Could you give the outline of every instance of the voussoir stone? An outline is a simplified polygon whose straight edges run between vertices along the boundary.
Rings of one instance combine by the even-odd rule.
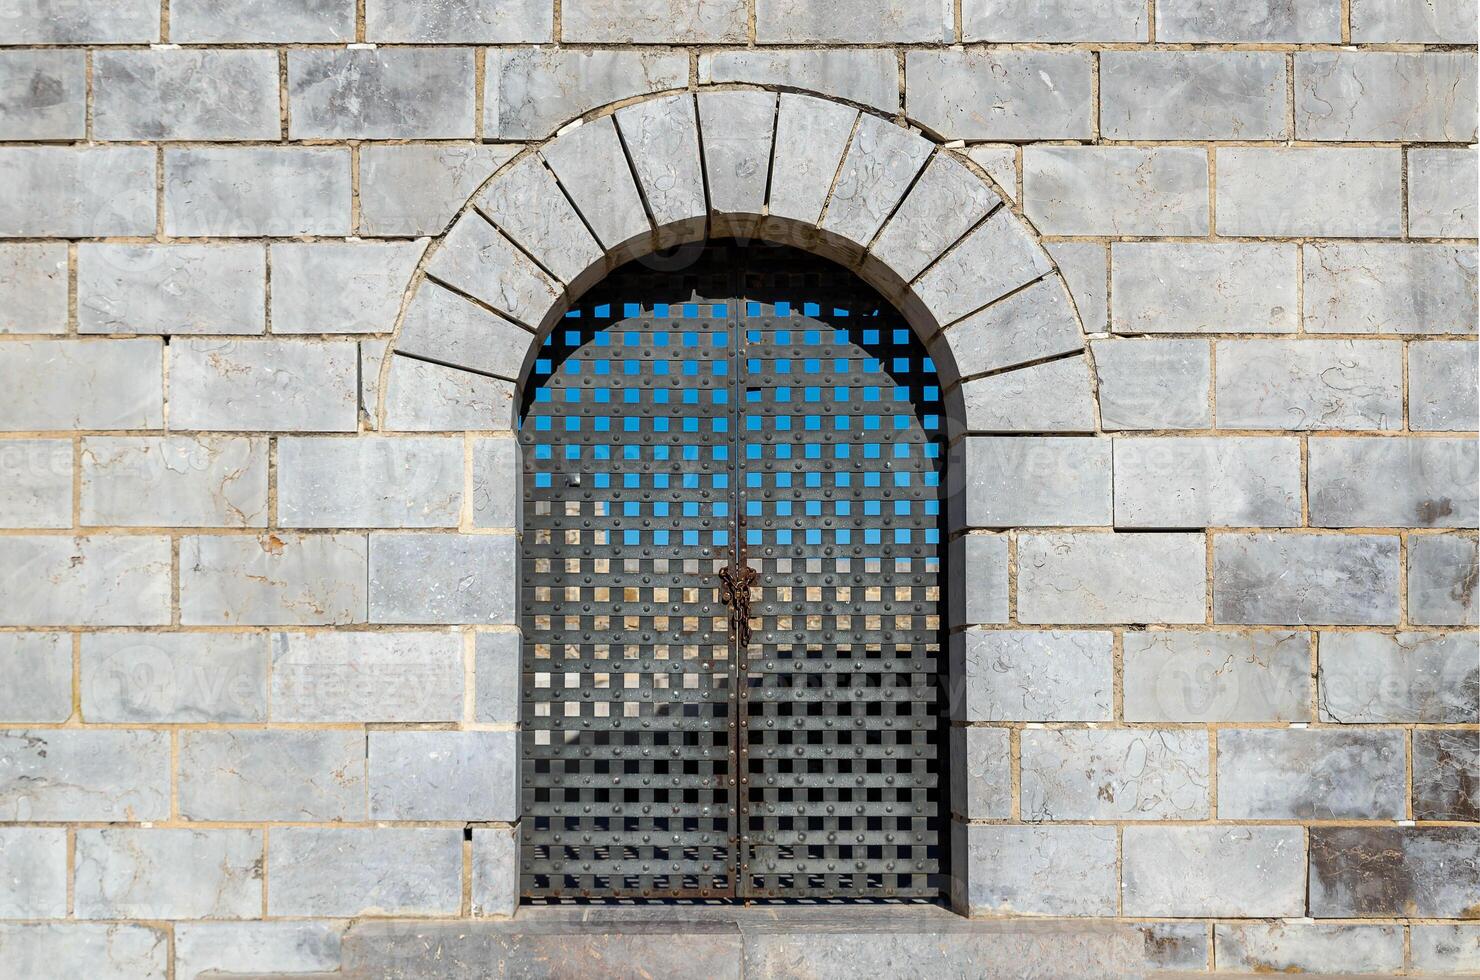
[[[572,283],[602,258],[602,250],[559,187],[555,178],[536,156],[530,155],[496,178],[476,198],[477,207],[503,232],[520,245],[545,268],[566,283]]]
[[[509,430],[513,421],[514,390],[511,382],[402,356],[393,356],[383,400],[385,408],[385,427],[387,431],[422,431]]]
[[[460,368],[513,380],[519,377],[527,354],[534,341],[534,335],[522,327],[431,281],[425,281],[420,286],[403,320],[395,349],[400,353],[424,358]]]
[[[946,384],[958,377],[963,379],[1082,349],[1084,341],[1062,279],[1057,276],[1050,275],[962,320],[945,330],[931,345],[937,368]]]
[[[862,246],[868,246],[901,201],[934,149],[934,144],[917,134],[874,116],[865,113],[860,119],[842,164],[820,228]]]
[[[541,149],[541,154],[604,248],[609,252],[621,249],[652,234],[652,228],[613,119],[602,117],[567,132]]]
[[[695,101],[691,95],[678,95],[644,102],[618,110],[615,118],[633,164],[643,196],[658,227],[685,223],[704,222],[708,214],[700,152],[699,125]]]
[[[427,264],[427,271],[430,276],[487,304],[514,321],[532,329],[539,327],[563,293],[561,285],[549,276],[476,211],[470,211],[457,221]]]
[[[1088,360],[1080,355],[1017,368],[1006,372],[964,382],[961,389],[965,412],[965,427],[968,432],[1093,432],[1095,428],[1095,409]],[[1061,520],[1054,523],[1102,523]]]
[[[770,173],[778,97],[773,93],[747,90],[701,92],[697,99],[700,124],[703,135],[702,146],[710,209],[716,219],[757,216],[764,210]]]
[[[1052,261],[1010,209],[1000,208],[929,269],[916,283],[915,292],[941,326],[946,326],[1053,271]]]
[[[772,180],[768,213],[781,218],[792,219],[806,226],[815,225],[820,218],[859,115],[857,110],[826,100],[782,92],[779,101],[773,171],[788,176],[781,181]]]
[[[1001,200],[992,189],[950,153],[936,153],[929,162],[917,182],[871,248],[873,254],[903,280],[911,281],[991,211],[1001,205]]]

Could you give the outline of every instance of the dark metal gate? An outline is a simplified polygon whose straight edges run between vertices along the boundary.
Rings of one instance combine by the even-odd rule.
[[[943,418],[935,370],[902,318],[850,273],[793,249],[713,243],[680,273],[628,266],[583,301],[548,338],[527,385],[520,437],[524,455],[521,624],[523,629],[521,889],[528,898],[647,898],[938,897],[943,889],[948,834],[941,610]]]

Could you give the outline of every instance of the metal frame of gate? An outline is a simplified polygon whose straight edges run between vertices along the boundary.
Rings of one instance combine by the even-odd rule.
[[[527,899],[937,898],[944,891],[949,825],[942,607],[944,418],[934,366],[902,318],[847,270],[790,248],[713,242],[681,273],[626,266],[573,309],[545,342],[526,387],[520,434],[523,449],[521,891]]]

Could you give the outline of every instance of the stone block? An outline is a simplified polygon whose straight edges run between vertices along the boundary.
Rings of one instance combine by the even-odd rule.
[[[0,607],[0,626],[136,626],[167,625],[170,621],[170,541],[166,536],[0,536],[0,591],[7,599]]]
[[[509,431],[512,427],[514,386],[511,382],[470,373],[462,370],[404,357],[394,357],[384,396],[386,430],[454,432],[465,430]]]
[[[186,237],[216,236],[239,237],[316,235],[343,236],[350,233],[351,207],[351,161],[348,147],[262,146],[258,147],[197,147],[166,150],[165,156],[164,211],[166,235]],[[134,234],[153,234],[152,205],[148,230]]]
[[[462,639],[453,633],[404,633],[376,631],[364,633],[330,632],[276,634],[273,638],[272,696],[271,719],[277,722],[329,723],[430,722],[461,721],[464,712],[464,656]]]
[[[1156,39],[1167,42],[1209,42],[1334,43],[1341,40],[1342,11],[1338,0],[1290,0],[1279,4],[1259,3],[1210,5],[1200,0],[1164,0],[1156,10]]]
[[[72,441],[65,439],[26,439],[0,441],[0,471],[6,475],[0,486],[0,526],[11,528],[66,528],[72,526],[72,494],[73,484]]]
[[[472,138],[476,126],[474,54],[469,48],[388,48],[290,49],[287,60],[287,87],[289,107],[289,136],[294,139]]]
[[[554,10],[551,4],[526,0],[443,0],[437,3],[424,3],[419,0],[368,0],[365,6],[366,38],[370,42],[503,44],[554,42]]]
[[[1283,53],[1256,51],[1106,51],[1100,61],[1101,133],[1108,138],[1123,140],[1282,140],[1288,137],[1285,117],[1286,65]]]
[[[1405,815],[1406,783],[1404,734],[1397,731],[1336,731],[1301,729],[1220,729],[1217,745],[1218,818],[1233,820],[1397,820]]]
[[[0,237],[58,237],[153,236],[156,227],[155,152],[152,147],[120,146],[64,147],[60,146],[0,147],[0,185],[8,189],[0,201]]]
[[[1144,41],[1147,36],[1147,8],[1136,0],[1057,0],[1029,5],[1016,3],[1011,0],[962,0],[963,41],[1025,42],[1124,41]]]
[[[954,763],[951,767],[951,793],[954,813],[964,818],[980,820],[1006,820],[1011,818],[1013,790],[1009,729],[966,726],[951,728],[951,751]]]
[[[1110,916],[1116,913],[1116,830],[1109,826],[1046,826],[974,825],[965,828],[965,846],[956,852],[966,867],[969,882],[966,904],[972,915]]]
[[[185,820],[246,822],[269,821],[316,822],[361,821],[367,819],[366,736],[360,729],[342,730],[279,730],[185,731],[179,736],[178,801],[180,816]]]
[[[746,229],[752,225],[743,219],[759,216],[764,212],[771,172],[772,145],[777,113],[777,97],[773,93],[750,90],[704,91],[697,98],[700,124],[703,133],[702,152],[711,214],[722,228]],[[741,219],[734,226],[726,219]]]
[[[689,60],[686,53],[666,49],[649,51],[530,48],[491,49],[486,55],[484,113],[484,137],[499,139],[542,139],[574,119],[598,107],[663,91],[685,88],[688,80]]]
[[[996,624],[1008,622],[1009,604],[1009,575],[1008,538],[1004,535],[969,534],[952,539],[950,546],[950,567],[971,570],[964,574],[951,577],[948,583],[950,594],[947,611],[960,617],[960,622],[953,621],[952,625]]]
[[[0,733],[0,821],[55,822],[71,821],[107,822],[165,820],[170,815],[170,738],[167,732],[123,729],[54,729],[29,731],[12,729]]]
[[[104,828],[76,830],[74,911],[80,919],[149,919],[249,918],[262,914],[263,831],[242,829],[220,830]]]
[[[268,856],[268,874],[272,884],[268,897],[269,916],[456,915],[461,904],[462,834],[458,828],[318,828],[292,827],[273,830]]]
[[[1085,334],[1105,333],[1108,329],[1108,246],[1092,242],[1059,242],[1045,244],[1046,249],[1057,266],[1070,292]]]
[[[1327,827],[1310,827],[1309,913],[1316,918],[1457,918],[1472,914],[1476,895],[1480,893],[1480,827]]]
[[[810,50],[804,49],[770,50],[748,49],[699,53],[699,81],[701,85],[716,83],[744,83],[807,90],[893,114],[901,106],[896,55],[887,49],[857,48]]]
[[[1082,349],[1085,341],[1076,324],[1068,295],[1060,278],[1051,275],[997,302],[949,327],[930,348],[943,382],[948,384],[953,377],[967,378]]]
[[[260,921],[256,922],[200,922],[180,923],[174,928],[175,976],[181,980],[197,980],[202,976],[248,972],[264,974],[287,973],[334,973],[340,965],[340,951],[344,925],[337,923],[306,921]]]
[[[1001,200],[991,188],[950,153],[937,153],[932,158],[895,214],[891,217],[871,249],[875,257],[904,281],[913,280],[980,221],[1001,204]]]
[[[268,445],[264,438],[217,436],[89,437],[82,440],[80,458],[82,525],[162,527],[266,527],[268,512]]]
[[[1475,538],[1457,535],[1411,536],[1408,547],[1408,611],[1411,622],[1416,625],[1476,625],[1480,620],[1477,610],[1477,583],[1480,579],[1480,566]]]
[[[123,340],[88,340],[26,341],[7,343],[0,350],[0,430],[10,431],[87,429],[92,430],[160,428],[163,424],[163,347],[158,339],[127,339]]]
[[[952,40],[954,33],[951,9],[912,0],[755,0],[755,34],[760,44],[855,43],[939,43]]]
[[[1023,819],[1031,821],[1084,820],[1202,820],[1210,815],[1208,734],[1174,729],[1122,731],[1075,730],[1025,730],[1021,737],[1021,803]]]
[[[784,180],[771,182],[769,210],[771,216],[798,221],[804,226],[814,225],[819,221],[859,117],[858,111],[830,101],[783,92],[779,100],[773,172],[790,175]]]
[[[905,96],[907,116],[949,140],[1033,140],[1090,138],[1094,132],[1091,120],[1093,61],[1089,52],[1076,50],[973,49],[917,50],[906,53]]]
[[[1480,225],[1477,182],[1471,179],[1477,170],[1477,152],[1475,148],[1414,147],[1408,151],[1408,206],[1409,234],[1416,237],[1475,238]]]
[[[518,828],[474,828],[473,834],[472,881],[472,911],[475,916],[512,916],[519,905]]]
[[[1108,525],[1111,520],[1111,444],[1105,439],[1010,437],[968,437],[965,442],[966,477],[965,510],[967,527],[999,528],[1018,526]]]
[[[52,334],[65,332],[68,319],[68,267],[67,244],[63,242],[37,243],[0,243],[0,333]]]
[[[262,634],[190,633],[86,633],[82,638],[80,662],[80,701],[82,717],[89,723],[259,723],[267,721],[269,642]]]
[[[1093,433],[1096,427],[1095,408],[1087,358],[1076,356],[1014,369],[1008,372],[968,381],[961,388],[965,412],[965,430],[972,433],[1051,432]]]
[[[664,43],[734,43],[748,40],[748,5],[745,0],[712,0],[697,4],[681,0],[568,0],[562,11],[561,40],[565,42],[608,44]]]
[[[1328,430],[1396,430],[1402,427],[1402,349],[1398,342],[1331,340],[1244,340],[1219,343],[1216,391],[1216,425],[1226,429]]]
[[[362,424],[369,432],[380,428],[379,416],[381,401],[381,368],[386,360],[391,340],[387,338],[372,338],[359,341],[357,345],[357,360],[359,371],[359,412]]]
[[[1304,246],[1304,317],[1307,331],[1352,333],[1474,333],[1478,311],[1476,296],[1476,248],[1441,245],[1369,243],[1323,243]]]
[[[95,51],[92,64],[93,138],[108,141],[135,140],[277,140],[280,136],[277,52],[266,50],[169,49]]]
[[[947,326],[990,305],[1010,293],[1054,271],[1051,260],[1013,213],[1002,207],[930,268],[916,283],[915,292],[940,326]]]
[[[422,283],[405,314],[396,344],[397,352],[440,362],[481,374],[491,374],[512,380],[519,378],[528,350],[536,344],[534,334],[516,324],[431,281]]]
[[[419,236],[439,234],[478,187],[521,148],[516,145],[444,144],[369,144],[360,148],[360,234],[371,236]],[[490,52],[490,58],[502,52]]]
[[[1394,974],[1403,967],[1403,931],[1400,926],[1384,925],[1377,926],[1288,922],[1220,923],[1215,925],[1215,956],[1220,968],[1249,973]]]
[[[424,623],[514,625],[518,603],[515,538],[508,534],[376,533],[371,535],[370,574],[370,616],[374,623]]]
[[[1480,520],[1480,502],[1477,498],[1477,482],[1480,478],[1480,447],[1473,438],[1381,438],[1331,437],[1309,439],[1308,485],[1310,525],[1326,527],[1474,527]]]
[[[476,684],[475,718],[481,724],[517,725],[519,721],[521,697],[521,637],[519,633],[511,632],[488,633],[480,631],[476,638],[476,658],[475,662]]]
[[[1301,631],[1203,632],[1157,630],[1127,632],[1123,638],[1123,706],[1125,721],[1193,723],[1310,721],[1311,712],[1311,660],[1309,634]]]
[[[1112,635],[1107,631],[972,630],[952,636],[952,713],[955,720],[995,722],[1040,722],[1109,721],[1114,717]]]
[[[160,6],[158,0],[126,0],[100,7],[74,0],[32,0],[24,3],[12,3],[4,10],[8,44],[35,44],[146,43],[159,40]]]
[[[1218,233],[1225,236],[1284,237],[1399,237],[1402,225],[1401,155],[1398,148],[1224,147],[1217,154],[1216,208]]]
[[[1125,916],[1207,917],[1295,917],[1305,913],[1305,832],[1301,827],[1239,826],[1126,826],[1123,833],[1121,894]]]
[[[1168,235],[1203,236],[1209,233],[1209,185],[1207,152],[1202,148],[1185,147],[1028,146],[1023,149],[1023,190],[1025,214],[1044,235]]]
[[[1395,536],[1381,535],[1228,533],[1215,536],[1213,561],[1214,619],[1215,623],[1272,624],[1392,625],[1398,622],[1399,539]]]
[[[344,333],[387,334],[393,332],[406,288],[425,248],[421,242],[367,243],[318,242],[314,243],[274,243],[269,250],[272,269],[271,321],[274,333]]]
[[[355,431],[357,424],[357,349],[352,341],[199,339],[175,342],[170,345],[171,426],[179,430]]]
[[[427,270],[431,277],[480,301],[512,320],[532,329],[538,329],[564,292],[562,287],[475,211],[466,214],[454,225],[428,263]],[[575,132],[601,128],[599,123]],[[622,159],[623,172],[630,173]]]
[[[350,439],[323,437],[286,438],[279,440],[277,482],[279,521],[282,527],[329,528],[394,527],[457,527],[463,506],[463,442],[457,439],[433,437],[392,438],[365,436]]]
[[[0,917],[19,919],[63,918],[67,916],[68,864],[69,847],[66,828],[16,827],[0,827]]]
[[[1117,333],[1202,332],[1225,333],[1294,333],[1300,325],[1300,308],[1297,246],[1280,244],[1141,243],[1115,243],[1111,249],[1112,322]]]
[[[127,923],[62,923],[34,924],[0,923],[0,947],[5,950],[9,967],[19,976],[87,977],[91,980],[164,980],[168,975],[169,941],[164,929]]]
[[[863,247],[868,246],[904,198],[934,149],[933,143],[915,133],[869,114],[862,114],[841,165],[820,228]]]
[[[1200,623],[1205,621],[1205,542],[1201,534],[1112,534],[1070,532],[1021,534],[1018,546],[1018,614],[1020,622],[1039,624],[1163,623]]]
[[[20,50],[7,51],[0,55],[0,138],[9,141],[82,139],[86,129],[86,104],[85,52],[77,50]]]
[[[518,528],[522,497],[522,468],[519,443],[513,438],[480,438],[474,440],[472,452],[472,506],[473,526],[480,528]]]
[[[623,249],[651,236],[653,231],[613,119],[608,116],[593,120],[567,132],[541,149],[541,155],[559,180],[562,188],[579,210],[598,240],[608,252]],[[770,131],[767,127],[765,134],[767,156],[760,166],[760,196],[764,199],[764,181],[769,172],[769,149]],[[495,254],[487,262],[497,270],[515,264]],[[476,228],[480,240],[497,237],[491,229]],[[471,218],[459,223],[454,234],[473,222]],[[478,248],[477,244],[470,242],[467,248]]]
[[[1411,965],[1414,969],[1439,974],[1462,975],[1466,973],[1480,973],[1480,925],[1467,924],[1414,924],[1409,928]]]
[[[1476,58],[1474,52],[1379,52],[1347,50],[1298,52],[1295,57],[1295,136],[1304,140],[1372,141],[1399,140],[1467,143],[1476,140],[1477,88]]]
[[[226,6],[213,0],[172,0],[170,7],[170,36],[173,41],[184,43],[343,43],[355,40],[356,0],[239,0]]]
[[[266,287],[266,258],[264,249],[256,245],[133,245],[84,243],[78,246],[78,328],[81,333],[184,334],[261,334],[265,331]]]
[[[1359,633],[1321,633],[1319,644],[1320,713],[1323,721],[1343,724],[1472,723],[1480,712],[1480,640],[1472,633],[1438,634],[1403,632],[1395,634]]]
[[[45,723],[65,722],[72,714],[72,652],[69,636],[61,633],[7,633],[0,636],[0,723],[24,722]]]
[[[1412,766],[1413,778],[1413,816],[1419,820],[1480,822],[1480,731],[1419,729],[1413,732]]]
[[[1115,526],[1123,528],[1202,528],[1216,526],[1292,527],[1302,524],[1301,447],[1297,438],[1226,437],[1180,437],[1118,438],[1114,439]]]
[[[187,536],[180,540],[180,620],[185,625],[339,625],[366,622],[366,535],[349,533],[304,535],[270,533],[262,536]]]
[[[1091,349],[1096,371],[1102,427],[1107,430],[1170,429],[1200,429],[1212,425],[1210,343],[1197,339],[1092,340]]]
[[[602,259],[602,250],[560,189],[554,177],[535,156],[529,156],[494,180],[476,199],[476,204],[498,228],[526,250],[534,259],[565,283],[572,283]]]
[[[1436,4],[1425,0],[1353,0],[1351,7],[1351,35],[1353,43],[1409,42],[1434,43],[1476,43],[1477,4],[1473,0],[1452,0]]]
[[[463,731],[414,732],[408,731],[371,731],[369,737],[370,819],[388,821],[515,821],[519,818],[518,739],[517,732]]]
[[[1005,200],[1016,201],[1020,198],[1019,187],[1018,146],[1007,143],[977,143],[964,148],[965,155],[986,173]],[[1074,245],[1096,243],[1059,243]],[[1104,246],[1098,246],[1103,256]],[[1052,251],[1054,247],[1046,246]]]
[[[708,210],[702,169],[697,111],[693,97],[686,94],[641,103],[619,110],[615,117],[638,179],[638,184],[652,217],[660,230],[671,225],[695,226],[707,221]]]

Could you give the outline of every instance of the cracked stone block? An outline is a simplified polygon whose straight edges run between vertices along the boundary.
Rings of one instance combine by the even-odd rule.
[[[35,822],[87,821],[106,822],[164,820],[170,815],[170,736],[167,732],[119,729],[54,729],[33,731],[11,730],[0,732],[0,820]]]
[[[1211,426],[1211,348],[1209,342],[1193,339],[1098,339],[1090,342],[1096,372],[1102,425],[1106,430],[1200,429]]]
[[[1406,774],[1404,735],[1398,731],[1349,731],[1256,729],[1252,730],[1223,729],[1218,733],[1217,750],[1218,819],[1259,820],[1396,820],[1405,816]]]
[[[1313,237],[1398,237],[1401,233],[1401,153],[1397,148],[1223,147],[1217,154],[1216,208],[1219,234],[1229,236]]]
[[[1300,139],[1355,141],[1402,140],[1467,143],[1476,140],[1477,89],[1476,57],[1473,52],[1421,52],[1320,51],[1295,54],[1295,133]]]
[[[165,536],[0,536],[0,591],[7,599],[0,607],[0,626],[156,626],[170,623],[170,541]]]
[[[1459,918],[1474,915],[1476,894],[1480,894],[1480,827],[1331,827],[1310,827],[1310,914],[1316,918],[1374,918],[1378,917]]]
[[[378,631],[366,633],[325,632],[273,634],[271,719],[276,722],[333,723],[425,722],[458,721],[463,717],[464,687],[464,660],[462,639],[453,633],[403,633]]]
[[[1111,447],[1109,439],[1009,436],[1005,437],[968,437],[965,442],[966,479],[965,494],[965,520],[968,527],[1004,528],[1018,526],[1108,525],[1111,521]]]
[[[364,436],[349,439],[324,437],[284,438],[278,442],[277,501],[281,527],[328,528],[417,527],[457,527],[463,506],[463,443],[460,439],[432,437],[387,438]]]
[[[322,333],[389,334],[394,329],[406,288],[425,248],[421,242],[367,243],[317,242],[313,243],[273,243],[269,250],[272,272],[271,320],[274,334]]]
[[[1332,340],[1240,340],[1219,342],[1216,390],[1216,424],[1218,428],[1302,430],[1306,429],[1395,430],[1402,428],[1402,346],[1399,342]]]
[[[1012,796],[1010,733],[1008,729],[968,726],[951,728],[951,754],[956,763],[951,768],[951,789],[954,812],[960,816],[980,820],[1005,820],[1011,818]]]
[[[669,225],[702,223],[707,220],[708,210],[701,159],[698,117],[694,98],[686,94],[640,103],[617,111],[615,118],[633,165],[643,197],[659,229]]]
[[[304,535],[271,533],[260,536],[185,536],[180,543],[180,620],[185,625],[338,625],[366,622],[366,535],[349,533]]]
[[[483,302],[515,321],[531,329],[537,329],[563,294],[563,288],[476,211],[470,211],[455,223],[426,266],[431,277]],[[627,171],[624,159],[620,164]]]
[[[759,216],[765,211],[778,99],[773,93],[748,90],[700,92],[697,100],[700,123],[704,135],[702,149],[711,213],[723,225],[726,218]],[[748,227],[743,221],[738,227]]]
[[[277,52],[264,50],[163,50],[94,51],[92,68],[93,138],[100,140],[277,140],[280,136]]]
[[[1122,846],[1122,884],[1123,914],[1130,916],[1203,917],[1293,917],[1303,915],[1305,907],[1305,831],[1299,827],[1238,826],[1234,827],[1184,826],[1131,826],[1124,827]]]
[[[385,427],[387,431],[414,431],[511,430],[514,389],[511,382],[470,373],[466,371],[396,355],[393,361],[385,394]]]
[[[554,42],[554,10],[552,4],[522,0],[439,0],[429,3],[418,0],[368,0],[365,6],[366,39],[372,42],[448,44],[453,43],[498,44]]]
[[[1474,527],[1480,520],[1480,504],[1476,487],[1480,474],[1480,447],[1473,438],[1402,438],[1382,439],[1329,437],[1309,440],[1309,504],[1311,525],[1327,527]]]
[[[566,283],[574,283],[582,274],[603,259],[602,250],[559,187],[554,177],[535,156],[529,156],[492,182],[476,199],[477,207],[504,233],[521,246],[546,269]]]
[[[291,827],[274,830],[268,856],[268,875],[273,884],[268,896],[269,916],[456,915],[461,905],[462,833],[459,828],[315,828]]]
[[[1054,826],[956,825],[966,838],[957,852],[969,876],[965,904],[973,915],[1107,916],[1116,914],[1116,831],[1111,826]]]
[[[504,534],[375,533],[371,535],[370,562],[370,613],[372,623],[426,623],[510,625],[516,624],[517,593],[515,536]]]
[[[1025,213],[1042,235],[1178,235],[1203,236],[1209,233],[1208,161],[1205,149],[1186,147],[1024,146],[1023,150],[1023,192]]]
[[[121,146],[66,147],[48,146],[16,147],[0,147],[0,184],[8,190],[0,199],[0,225],[4,237],[57,237],[154,236],[156,220],[155,177],[155,150],[151,147]]]
[[[941,326],[946,326],[984,308],[1006,295],[1053,272],[1052,261],[1010,209],[1000,208],[936,263],[916,283],[915,292]]]
[[[954,538],[949,545],[949,567],[970,570],[967,574],[952,576],[948,583],[950,594],[947,608],[952,615],[952,625],[994,624],[1007,622],[1009,605],[1008,558],[1008,541],[1005,535],[970,534]]]
[[[489,50],[486,56],[484,114],[485,138],[541,140],[569,121],[599,107],[649,94],[686,87],[690,62],[686,53],[668,50],[646,51],[527,48]]]
[[[912,0],[755,0],[756,38],[760,44],[852,43],[939,43],[954,39],[953,15],[949,7]]]
[[[1205,621],[1205,540],[1202,534],[1110,534],[1087,532],[1022,534],[1018,546],[1018,614],[1020,622],[1038,624],[1167,623],[1200,623]]]
[[[981,220],[1002,203],[997,194],[952,154],[936,153],[925,168],[919,179],[878,237],[871,249],[874,255],[903,280],[912,281]]]
[[[521,635],[510,632],[490,633],[477,633],[475,658],[476,686],[475,715],[477,722],[487,724],[515,724],[519,723],[521,691]]]
[[[160,0],[121,0],[101,6],[72,0],[32,0],[22,4],[11,4],[5,11],[8,44],[148,43],[160,40]]]
[[[344,924],[312,921],[262,921],[258,922],[191,922],[177,924],[174,929],[176,978],[194,980],[203,974],[210,976],[233,973],[334,973],[339,967]]]
[[[171,0],[169,12],[171,40],[178,43],[266,43],[281,42],[300,43],[353,41],[355,37],[355,0],[238,0],[226,6],[214,0]]]
[[[1417,970],[1439,974],[1462,975],[1466,973],[1480,973],[1480,925],[1464,924],[1415,924],[1410,927],[1410,953],[1412,967]]]
[[[1351,7],[1351,34],[1353,43],[1395,42],[1446,43],[1476,43],[1477,5],[1473,0],[1452,0],[1436,3],[1429,0],[1353,0]]]
[[[11,528],[66,528],[72,526],[72,490],[73,486],[72,441],[66,439],[0,440],[0,471],[6,475],[0,486],[0,526]]]
[[[89,723],[258,723],[267,721],[269,643],[262,634],[110,633],[86,633],[82,639],[80,661],[80,701],[82,717]]]
[[[1404,964],[1402,927],[1390,925],[1359,925],[1286,922],[1246,923],[1219,923],[1214,926],[1215,957],[1220,969],[1250,973],[1395,974]]]
[[[603,116],[567,132],[541,149],[541,155],[605,249],[611,251],[622,249],[652,234],[652,228],[613,119]],[[768,166],[770,129],[766,133]],[[461,222],[455,232],[469,222]]]
[[[466,48],[386,48],[369,49],[289,50],[287,64],[290,138],[300,139],[472,138],[476,133],[474,51]]]
[[[1304,246],[1304,317],[1307,331],[1378,333],[1474,333],[1480,309],[1477,305],[1477,260],[1475,247],[1417,244],[1353,243],[1323,243]]]
[[[1213,572],[1214,622],[1221,624],[1271,624],[1391,625],[1398,623],[1399,540],[1396,535],[1221,533],[1214,537]]]
[[[1426,536],[1411,537],[1408,548],[1408,606],[1410,621],[1416,625],[1476,625],[1480,618],[1477,614],[1477,581],[1480,577],[1480,562],[1477,558],[1477,544],[1475,538],[1456,535]]]
[[[0,138],[9,141],[82,139],[85,135],[86,88],[85,71],[85,52],[78,50],[22,50],[7,51],[0,55]]]
[[[311,235],[342,236],[350,234],[351,206],[351,157],[349,147],[262,146],[258,147],[198,147],[170,149],[165,152],[164,210],[166,234],[183,237],[242,237]],[[153,234],[152,203],[148,230],[137,234]]]
[[[685,0],[566,0],[562,9],[561,40],[565,42],[622,44],[645,43],[736,43],[748,40],[748,3],[744,0],[707,0],[698,4]]]
[[[319,822],[360,821],[367,819],[366,736],[360,729],[295,731],[261,730],[182,732],[179,745],[178,780],[179,813],[183,819],[197,821],[274,821]]]
[[[360,233],[369,236],[422,236],[440,234],[457,211],[496,170],[522,149],[516,145],[445,144],[369,145],[360,147]]]
[[[168,436],[164,437],[87,437],[81,443],[81,523],[87,525],[159,527],[266,527],[268,512],[268,447],[265,438],[212,436]]]
[[[522,496],[522,468],[519,443],[513,438],[480,438],[473,441],[472,458],[472,498],[473,526],[480,528],[518,528]]]
[[[900,102],[897,61],[894,52],[886,49],[861,49],[787,50],[743,50],[702,52],[699,57],[699,81],[701,85],[720,83],[742,83],[810,90],[834,99],[841,99],[893,114],[898,111]]]
[[[956,378],[967,378],[1082,349],[1085,341],[1074,318],[1062,280],[1051,275],[948,327],[932,345],[932,354],[945,384]]]
[[[0,333],[63,333],[67,327],[68,260],[66,243],[0,243]]]
[[[1394,634],[1322,632],[1319,641],[1320,712],[1323,721],[1345,724],[1429,723],[1472,723],[1480,712],[1480,642],[1474,634],[1458,633],[1448,635],[1408,632]]]
[[[782,92],[779,100],[773,172],[788,176],[782,180],[773,180],[770,191],[769,212],[772,216],[793,219],[806,226],[815,225],[819,220],[860,114],[857,110],[820,99]]]
[[[357,426],[358,351],[353,341],[199,339],[178,341],[170,345],[170,420],[173,428],[187,430],[355,431]]]
[[[1291,244],[1114,243],[1111,248],[1112,282],[1112,319],[1117,333],[1199,332],[1228,333],[1294,333],[1300,325],[1298,248]]]
[[[518,856],[518,828],[474,828],[473,833],[472,883],[472,911],[475,916],[512,916],[518,907],[519,887]]]
[[[1302,631],[1269,631],[1251,632],[1129,631],[1123,637],[1123,697],[1126,722],[1282,722],[1311,720],[1311,669],[1310,634]]]
[[[63,918],[67,916],[68,844],[66,828],[0,827],[0,917],[23,919]]]
[[[459,731],[430,732],[372,731],[368,737],[370,819],[394,821],[514,821],[519,818],[518,793],[518,736],[517,732]]]
[[[76,830],[75,883],[75,908],[78,918],[188,919],[193,918],[248,918],[262,914],[263,830],[128,829],[109,828]]]
[[[1477,202],[1477,182],[1472,179],[1477,170],[1477,150],[1473,147],[1463,148],[1413,147],[1408,154],[1408,206],[1410,235],[1417,237],[1476,238],[1480,206]]]
[[[947,139],[1008,140],[1089,138],[1094,134],[1091,120],[1093,61],[1089,51],[960,49],[911,51],[906,54],[906,111],[910,118]]]
[[[20,722],[51,723],[67,721],[72,712],[72,655],[70,637],[61,633],[7,633],[0,636],[0,722],[9,723]]]
[[[1106,51],[1100,58],[1101,133],[1107,138],[1146,140],[1282,140],[1287,138],[1285,114],[1286,64],[1283,52]]]
[[[125,245],[84,243],[78,246],[78,328],[81,333],[184,334],[262,334],[266,328],[266,251],[259,245]]]
[[[1419,729],[1413,732],[1413,814],[1417,820],[1480,822],[1480,732]]]
[[[534,335],[524,328],[430,281],[422,283],[405,315],[396,344],[399,353],[433,360],[480,374],[489,374],[513,380],[519,378],[528,350],[536,344]]]
[[[993,722],[1106,721],[1113,719],[1113,636],[1107,631],[972,630],[952,636],[952,714],[956,720]]]
[[[91,980],[165,980],[168,974],[169,941],[164,929],[127,923],[58,923],[38,924],[0,923],[0,947],[6,951],[7,965],[19,976],[87,977]]]
[[[1009,42],[1144,41],[1147,36],[1147,7],[1138,0],[1053,0],[1027,5],[1007,0],[962,0],[962,16],[963,40]]]
[[[824,230],[864,247],[868,246],[903,199],[934,149],[934,144],[915,133],[869,114],[862,114],[841,166],[820,226]]]
[[[1200,528],[1216,526],[1294,527],[1302,524],[1301,448],[1298,439],[1277,437],[1182,437],[1118,438],[1114,439],[1115,526],[1123,528]]]
[[[1299,43],[1340,42],[1342,7],[1334,0],[1288,0],[1278,3],[1252,3],[1211,5],[1202,0],[1163,0],[1156,9],[1156,37],[1159,42],[1250,42]]]
[[[1210,816],[1208,735],[1204,732],[1144,729],[1135,731],[1027,730],[1021,736],[1021,804],[1024,820],[1202,820]]]

